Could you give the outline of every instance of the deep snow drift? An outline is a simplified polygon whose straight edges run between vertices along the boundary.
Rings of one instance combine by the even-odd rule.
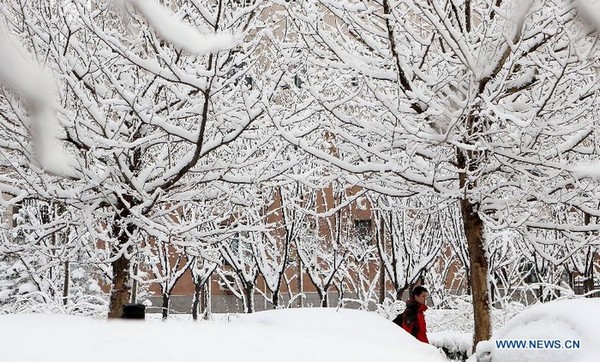
[[[434,362],[446,360],[435,347],[421,343],[389,321],[373,313],[352,310],[320,309],[305,308],[261,312],[243,316],[231,323],[176,321],[127,321],[123,320],[107,321],[65,315],[23,314],[0,316],[1,362],[76,362],[125,361],[129,362],[200,361],[252,361],[280,360],[288,362],[323,361],[364,362],[369,361],[388,362],[409,361]]]

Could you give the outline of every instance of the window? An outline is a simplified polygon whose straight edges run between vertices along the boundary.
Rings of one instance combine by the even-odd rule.
[[[232,287],[233,288],[235,289],[236,284],[235,277],[232,275],[228,274],[224,274],[218,280],[218,287],[220,291],[229,292],[231,292]]]
[[[534,264],[530,262],[525,262],[527,263],[523,263],[520,269],[521,274],[523,277],[524,282],[528,284],[532,283],[536,283],[539,282],[537,275],[535,272],[535,268]]]
[[[251,257],[250,251],[250,245],[248,241],[250,235],[248,231],[241,231],[243,232],[238,232],[228,239],[226,241],[229,247],[230,255],[224,256],[224,265],[231,265],[230,262],[229,257],[236,260],[240,260],[246,257]]]
[[[21,207],[19,202],[16,204],[10,205],[5,209],[5,213],[4,216],[7,223],[9,227],[13,228],[17,226],[17,218]],[[4,200],[8,201],[11,197],[7,195],[3,194],[1,196]]]
[[[358,219],[354,221],[354,233],[356,238],[361,241],[368,243],[372,242],[372,221],[369,219]]]
[[[41,205],[39,211],[40,215],[40,219],[43,224],[46,224],[50,222],[50,208],[49,206],[44,204],[45,205]]]
[[[298,74],[297,74],[295,75],[294,76],[294,83],[297,88],[301,88],[304,82]]]
[[[232,2],[238,6],[248,6],[252,4],[252,0],[232,0]]]

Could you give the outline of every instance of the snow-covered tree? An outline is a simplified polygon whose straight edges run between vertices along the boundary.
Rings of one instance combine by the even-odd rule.
[[[54,94],[43,98],[28,93],[4,73],[1,105],[3,150],[11,156],[10,172],[16,175],[13,190],[47,199],[56,199],[79,210],[78,218],[88,223],[91,241],[99,240],[109,247],[112,284],[109,317],[118,317],[131,292],[131,259],[137,244],[156,234],[165,233],[172,221],[167,214],[181,205],[220,190],[214,184],[240,181],[239,169],[260,158],[261,132],[254,132],[252,147],[240,141],[259,121],[278,81],[277,70],[268,68],[259,58],[257,50],[269,32],[269,26],[260,15],[267,3],[248,5],[222,0],[200,3],[193,1],[165,1],[160,5],[153,1],[126,1],[120,6],[113,2],[97,3],[32,1],[26,2],[15,0],[4,4],[0,9],[12,40],[26,49],[30,57],[43,65],[56,81]],[[39,132],[31,125],[50,127],[44,118],[53,116],[58,120],[54,139],[33,143]],[[64,159],[42,157],[47,149],[62,151]]]
[[[162,318],[167,320],[169,313],[170,299],[173,291],[177,283],[186,272],[189,272],[191,265],[195,262],[194,258],[190,258],[185,251],[176,240],[171,237],[153,239],[147,244],[149,247],[146,253],[142,252],[145,256],[141,264],[147,265],[149,277],[144,278],[142,281],[146,283],[153,283],[159,286],[162,298]]]
[[[83,225],[79,225],[71,219],[64,207],[37,200],[25,200],[19,203],[18,211],[13,215],[14,227],[2,227],[2,239],[0,245],[1,291],[0,305],[13,311],[42,308],[42,303],[52,308],[79,313],[97,313],[104,305],[98,280],[88,278],[97,267],[95,263],[96,252],[90,248]]]
[[[380,231],[377,245],[380,258],[385,271],[395,290],[395,299],[400,300],[404,292],[422,280],[438,258],[444,242],[444,232],[448,226],[446,219],[447,215],[444,211],[436,208],[431,209],[432,201],[395,199],[388,197],[379,197],[375,205],[378,227]]]
[[[211,319],[211,278],[217,267],[218,263],[212,260],[197,256],[198,257],[193,257],[193,261],[190,267],[190,270],[192,274],[192,280],[194,284],[194,294],[191,308],[193,320],[197,320],[200,311],[204,319]]]
[[[564,203],[597,215],[587,202],[597,192],[597,182],[581,182],[573,167],[574,163],[598,159],[597,132],[594,124],[598,111],[598,49],[595,35],[581,25],[571,1],[402,1],[382,0],[366,2],[308,0],[288,3],[290,33],[302,37],[300,49],[306,60],[303,86],[314,99],[313,115],[318,114],[326,120],[323,125],[338,152],[326,152],[287,125],[295,122],[274,115],[272,119],[289,142],[347,172],[346,179],[349,183],[397,197],[433,193],[459,205],[468,248],[469,269],[475,321],[474,343],[488,338],[491,334],[486,231],[519,226],[577,229],[582,225],[561,224],[538,213],[544,206]],[[598,226],[586,226],[592,231]]]

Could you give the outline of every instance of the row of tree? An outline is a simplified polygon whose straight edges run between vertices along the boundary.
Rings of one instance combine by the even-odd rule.
[[[196,319],[199,313],[209,313],[210,280],[218,277],[220,285],[240,300],[245,312],[253,312],[256,295],[261,295],[272,308],[306,305],[306,290],[316,290],[321,307],[329,306],[331,292],[338,294],[338,305],[348,304],[368,309],[400,299],[408,288],[418,282],[427,284],[431,289],[434,305],[441,308],[453,308],[456,295],[468,292],[468,268],[464,237],[460,225],[458,208],[432,211],[422,207],[428,203],[378,197],[374,199],[364,192],[358,197],[341,188],[336,204],[327,214],[315,212],[314,203],[333,190],[287,190],[280,186],[268,198],[279,200],[270,207],[245,213],[238,212],[235,221],[212,225],[215,231],[211,238],[197,239],[183,233],[155,236],[136,245],[129,272],[133,277],[131,301],[146,300],[151,284],[158,288],[163,298],[163,318],[168,317],[170,299],[177,284],[185,273],[190,273],[195,289],[192,311]],[[4,232],[0,303],[5,311],[13,311],[33,303],[60,305],[68,311],[105,308],[100,285],[111,284],[111,270],[106,264],[110,249],[101,242],[86,240],[87,232],[72,225],[56,232],[54,222],[61,210],[45,202],[29,201],[22,203],[9,234]],[[579,275],[593,282],[593,249],[589,247],[574,253],[556,246],[550,255],[529,250],[532,244],[514,232],[504,231],[495,235],[489,247],[492,300],[501,308],[515,301],[547,300],[573,294],[576,285],[570,276]],[[301,197],[314,200],[303,206],[293,202]],[[556,267],[551,264],[555,259],[563,259]],[[189,208],[180,214],[192,214],[193,209]],[[585,269],[592,269],[592,275],[586,275]],[[592,284],[584,292],[592,291]]]
[[[199,263],[201,271],[211,270],[215,246],[246,285],[258,272],[237,262],[228,240],[235,234],[247,232],[252,255],[269,255],[268,241],[284,240],[283,245],[295,245],[299,257],[316,261],[317,271],[303,264],[313,281],[324,286],[336,279],[331,274],[347,259],[340,216],[354,189],[368,197],[376,230],[386,230],[403,245],[414,236],[432,240],[429,248],[385,250],[383,238],[378,242],[381,265],[399,293],[411,280],[411,249],[443,256],[439,240],[447,233],[468,276],[474,310],[475,342],[490,338],[490,280],[510,279],[511,255],[524,255],[538,274],[550,274],[561,264],[592,275],[598,229],[598,182],[586,176],[586,168],[576,166],[598,161],[598,32],[571,1],[410,0],[355,2],[319,0],[291,1],[181,0],[87,3],[76,1],[9,0],[0,7],[3,22],[0,33],[6,61],[0,67],[0,123],[2,159],[2,192],[12,196],[5,206],[41,199],[56,210],[53,218],[35,231],[31,243],[72,244],[72,250],[106,250],[89,258],[111,279],[109,317],[119,316],[123,304],[131,300],[135,262],[146,245],[154,245],[150,265],[155,275],[168,275],[167,254],[159,252],[162,243],[181,249],[183,266]],[[290,248],[278,257],[255,258],[269,287],[278,290],[290,259]],[[332,237],[327,243],[295,223],[294,211],[327,220]],[[269,204],[291,192],[292,197],[279,199],[283,233],[267,233]],[[444,226],[419,229],[401,222],[412,209],[424,210],[425,220]],[[35,83],[28,74],[51,74],[49,85]],[[330,192],[331,200],[319,201],[318,191],[335,187],[346,191]],[[12,245],[3,252],[19,252]]]

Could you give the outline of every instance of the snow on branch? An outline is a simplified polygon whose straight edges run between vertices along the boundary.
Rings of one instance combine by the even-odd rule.
[[[575,171],[577,175],[578,176],[584,178],[588,177],[596,180],[600,180],[600,164],[596,163],[582,163],[575,167]]]
[[[196,29],[178,19],[171,11],[151,0],[124,0],[130,3],[145,17],[149,24],[156,32],[160,37],[172,44],[176,47],[197,55],[201,55],[213,52],[229,49],[237,45],[240,40],[232,35],[223,33],[207,34],[202,34]]]

